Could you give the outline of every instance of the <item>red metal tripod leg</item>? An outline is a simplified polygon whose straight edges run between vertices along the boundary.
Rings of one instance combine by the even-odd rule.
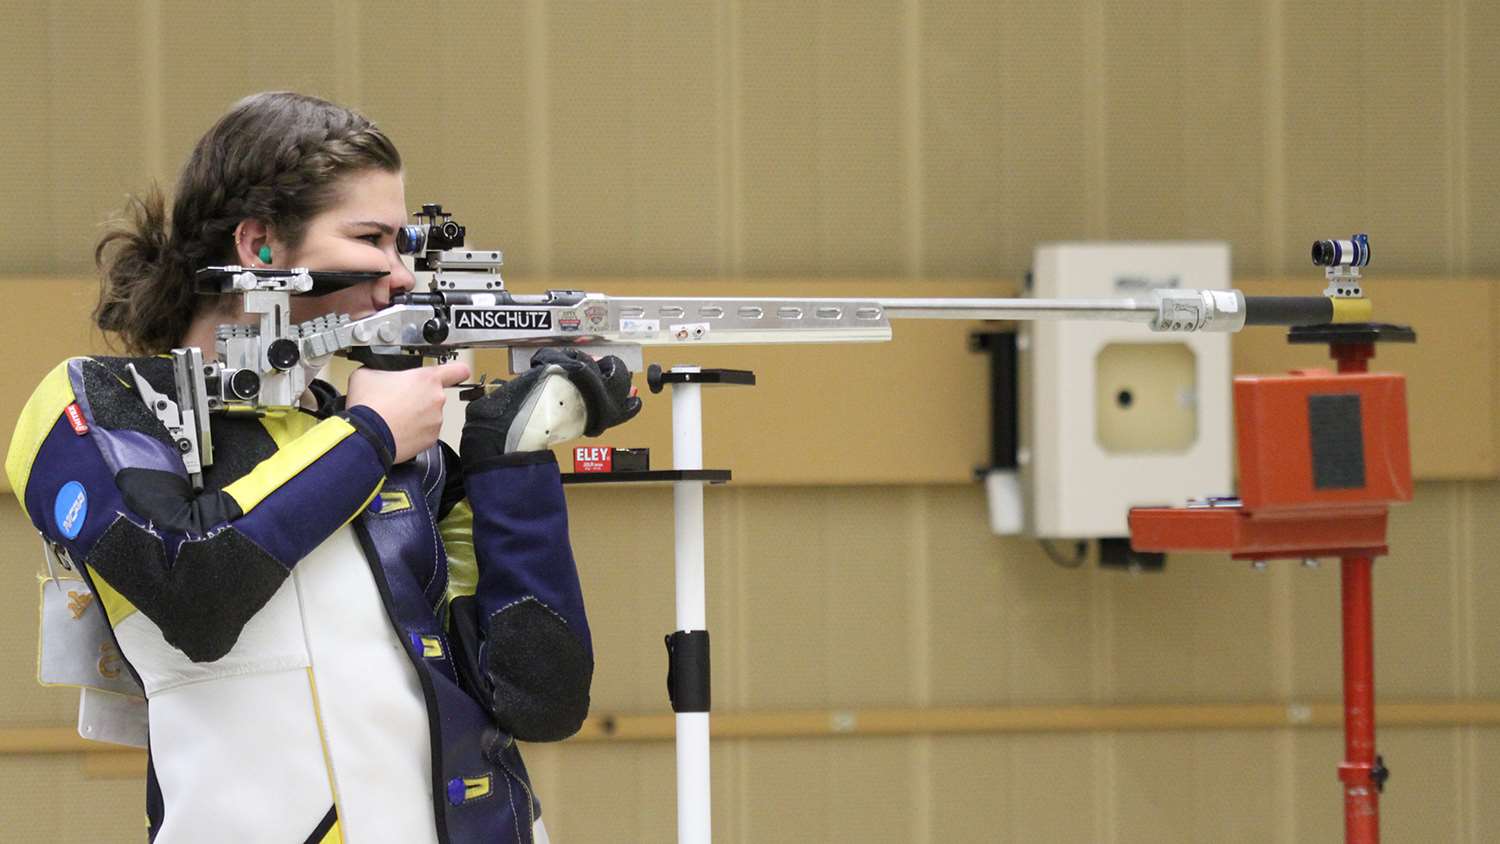
[[[1345,557],[1341,562],[1344,696],[1345,759],[1339,767],[1339,777],[1343,784],[1345,800],[1346,841],[1352,844],[1375,844],[1379,838],[1378,815],[1379,788],[1385,774],[1375,753],[1375,732],[1371,587],[1372,557]]]

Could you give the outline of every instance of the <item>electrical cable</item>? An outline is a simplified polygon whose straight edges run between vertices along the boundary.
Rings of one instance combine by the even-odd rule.
[[[1044,539],[1038,539],[1038,543],[1049,558],[1057,565],[1064,568],[1078,568],[1086,561],[1088,545],[1087,540],[1077,540],[1074,549],[1074,557],[1070,560],[1065,559],[1060,556],[1050,540]]]

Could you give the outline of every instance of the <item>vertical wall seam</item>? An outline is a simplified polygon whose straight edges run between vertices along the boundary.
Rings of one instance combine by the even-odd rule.
[[[526,112],[528,144],[531,237],[534,253],[531,257],[537,276],[546,277],[551,275],[553,264],[550,191],[550,85],[548,69],[549,54],[547,8],[545,0],[528,0],[525,17],[526,39],[529,49],[526,57],[527,95]]]
[[[1461,481],[1457,486],[1455,506],[1458,561],[1458,571],[1454,579],[1454,588],[1460,602],[1457,615],[1460,656],[1462,671],[1460,697],[1473,698],[1477,693],[1476,612],[1475,599],[1477,574],[1479,570],[1474,534],[1477,527],[1474,499],[1474,483]],[[1478,783],[1480,779],[1479,752],[1477,730],[1471,726],[1456,729],[1458,760],[1455,788],[1460,829],[1457,837],[1478,840],[1479,834],[1476,816],[1480,805]]]
[[[1468,146],[1466,20],[1464,0],[1449,0],[1446,21],[1447,49],[1445,53],[1448,147],[1448,168],[1449,223],[1448,266],[1450,272],[1464,276],[1469,270],[1468,192],[1467,188]]]
[[[1086,64],[1086,83],[1093,87],[1085,92],[1085,129],[1090,191],[1087,226],[1088,237],[1092,239],[1108,239],[1108,225],[1108,159],[1106,145],[1107,62],[1105,57],[1104,18],[1104,5],[1102,0],[1095,0],[1088,5],[1084,18],[1084,33]]]
[[[720,0],[719,37],[720,64],[719,69],[720,168],[719,203],[720,251],[719,270],[721,275],[738,276],[743,273],[743,216],[740,206],[742,194],[742,151],[739,90],[740,80],[738,24],[739,20],[737,3],[733,0]]]
[[[1093,682],[1092,697],[1094,703],[1113,703],[1115,699],[1113,636],[1113,595],[1106,574],[1096,564],[1088,580],[1091,591],[1091,635],[1093,659]],[[1094,760],[1094,803],[1095,811],[1094,840],[1103,844],[1114,844],[1117,840],[1118,819],[1116,746],[1114,734],[1099,733],[1092,740]]]
[[[914,704],[924,709],[932,706],[932,641],[931,590],[933,561],[930,551],[929,497],[932,493],[932,487],[912,486],[907,493],[908,518],[910,539],[908,550],[911,559],[909,599],[911,654],[913,658],[909,690]],[[916,784],[913,819],[915,844],[929,844],[933,839],[934,798],[933,769],[933,737],[929,735],[912,737],[913,780]]]
[[[905,0],[904,9],[903,73],[906,197],[905,205],[907,242],[906,257],[906,275],[914,279],[921,277],[925,261],[923,234],[923,223],[925,204],[925,188],[923,164],[923,113],[921,96],[923,77],[921,2],[917,0]]]
[[[358,107],[363,107],[359,53],[360,17],[353,0],[340,0],[335,7],[334,16],[338,37],[334,39],[335,49],[335,75],[338,99],[343,102],[351,103]]]
[[[743,489],[734,489],[732,493],[735,516],[734,535],[736,564],[734,568],[734,600],[736,616],[735,633],[731,646],[735,659],[734,670],[737,674],[735,704],[741,712],[749,708],[751,699],[748,678],[749,653],[747,615],[744,602],[750,593],[747,578],[751,547],[748,525],[746,498],[750,493]],[[736,784],[735,782],[734,829],[740,841],[752,841],[752,824],[750,782],[752,749],[748,742],[738,741],[735,757]]]
[[[160,0],[144,0],[142,7],[142,83],[143,101],[142,106],[146,164],[151,179],[160,183],[166,182],[168,178],[163,136],[161,52],[161,15]]]
[[[1294,605],[1296,576],[1317,576],[1323,572],[1301,572],[1294,564],[1272,567],[1269,620],[1274,697],[1290,706],[1296,699],[1294,659],[1296,634]],[[1277,826],[1278,841],[1296,842],[1296,791],[1295,736],[1291,730],[1278,730],[1272,742],[1277,776],[1276,800],[1281,804]]]
[[[1266,17],[1265,110],[1265,137],[1264,223],[1263,244],[1266,252],[1258,266],[1266,276],[1275,276],[1286,271],[1285,227],[1286,203],[1285,114],[1285,55],[1282,31],[1284,24],[1284,0],[1268,0]]]

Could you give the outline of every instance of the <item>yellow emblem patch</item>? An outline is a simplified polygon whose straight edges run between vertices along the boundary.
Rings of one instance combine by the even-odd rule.
[[[427,636],[425,635],[420,637],[423,658],[441,658],[444,654],[441,639],[435,636]]]
[[[490,793],[491,787],[491,777],[487,775],[483,777],[473,778],[464,778],[464,797],[465,801],[475,799],[486,796]]]
[[[80,619],[87,608],[91,604],[94,599],[94,595],[90,592],[79,592],[70,590],[68,593],[69,599],[68,607],[74,619]]]
[[[116,678],[121,674],[123,660],[119,651],[112,642],[102,642],[99,647],[100,657],[97,663],[97,669],[100,675],[108,680]]]
[[[402,490],[381,490],[375,500],[371,502],[370,510],[375,513],[384,515],[412,509],[412,503],[409,494]]]

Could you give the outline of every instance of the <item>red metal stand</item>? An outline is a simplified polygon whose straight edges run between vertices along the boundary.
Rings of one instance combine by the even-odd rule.
[[[1388,504],[1409,501],[1412,494],[1403,377],[1367,372],[1375,343],[1341,338],[1329,343],[1339,372],[1298,372],[1288,376],[1235,378],[1235,394],[1241,498],[1212,500],[1187,508],[1135,508],[1130,513],[1131,542],[1136,551],[1219,551],[1250,560],[1336,556],[1341,559],[1345,756],[1337,771],[1344,790],[1346,842],[1372,844],[1379,840],[1378,798],[1388,773],[1375,750],[1375,734],[1371,578],[1374,558],[1384,554]],[[1409,342],[1409,329],[1397,339]]]
[[[1372,586],[1373,557],[1356,555],[1341,559],[1341,591],[1344,703],[1345,756],[1337,771],[1344,788],[1346,841],[1355,844],[1375,844],[1379,839],[1379,798],[1387,772],[1376,753],[1374,680]],[[1368,372],[1368,359],[1374,356],[1373,343],[1333,344],[1332,351],[1340,374]]]
[[[1375,731],[1371,589],[1372,557],[1350,556],[1341,561],[1345,758],[1337,771],[1344,788],[1346,841],[1358,844],[1373,844],[1378,841],[1378,802],[1386,771],[1375,752]]]

